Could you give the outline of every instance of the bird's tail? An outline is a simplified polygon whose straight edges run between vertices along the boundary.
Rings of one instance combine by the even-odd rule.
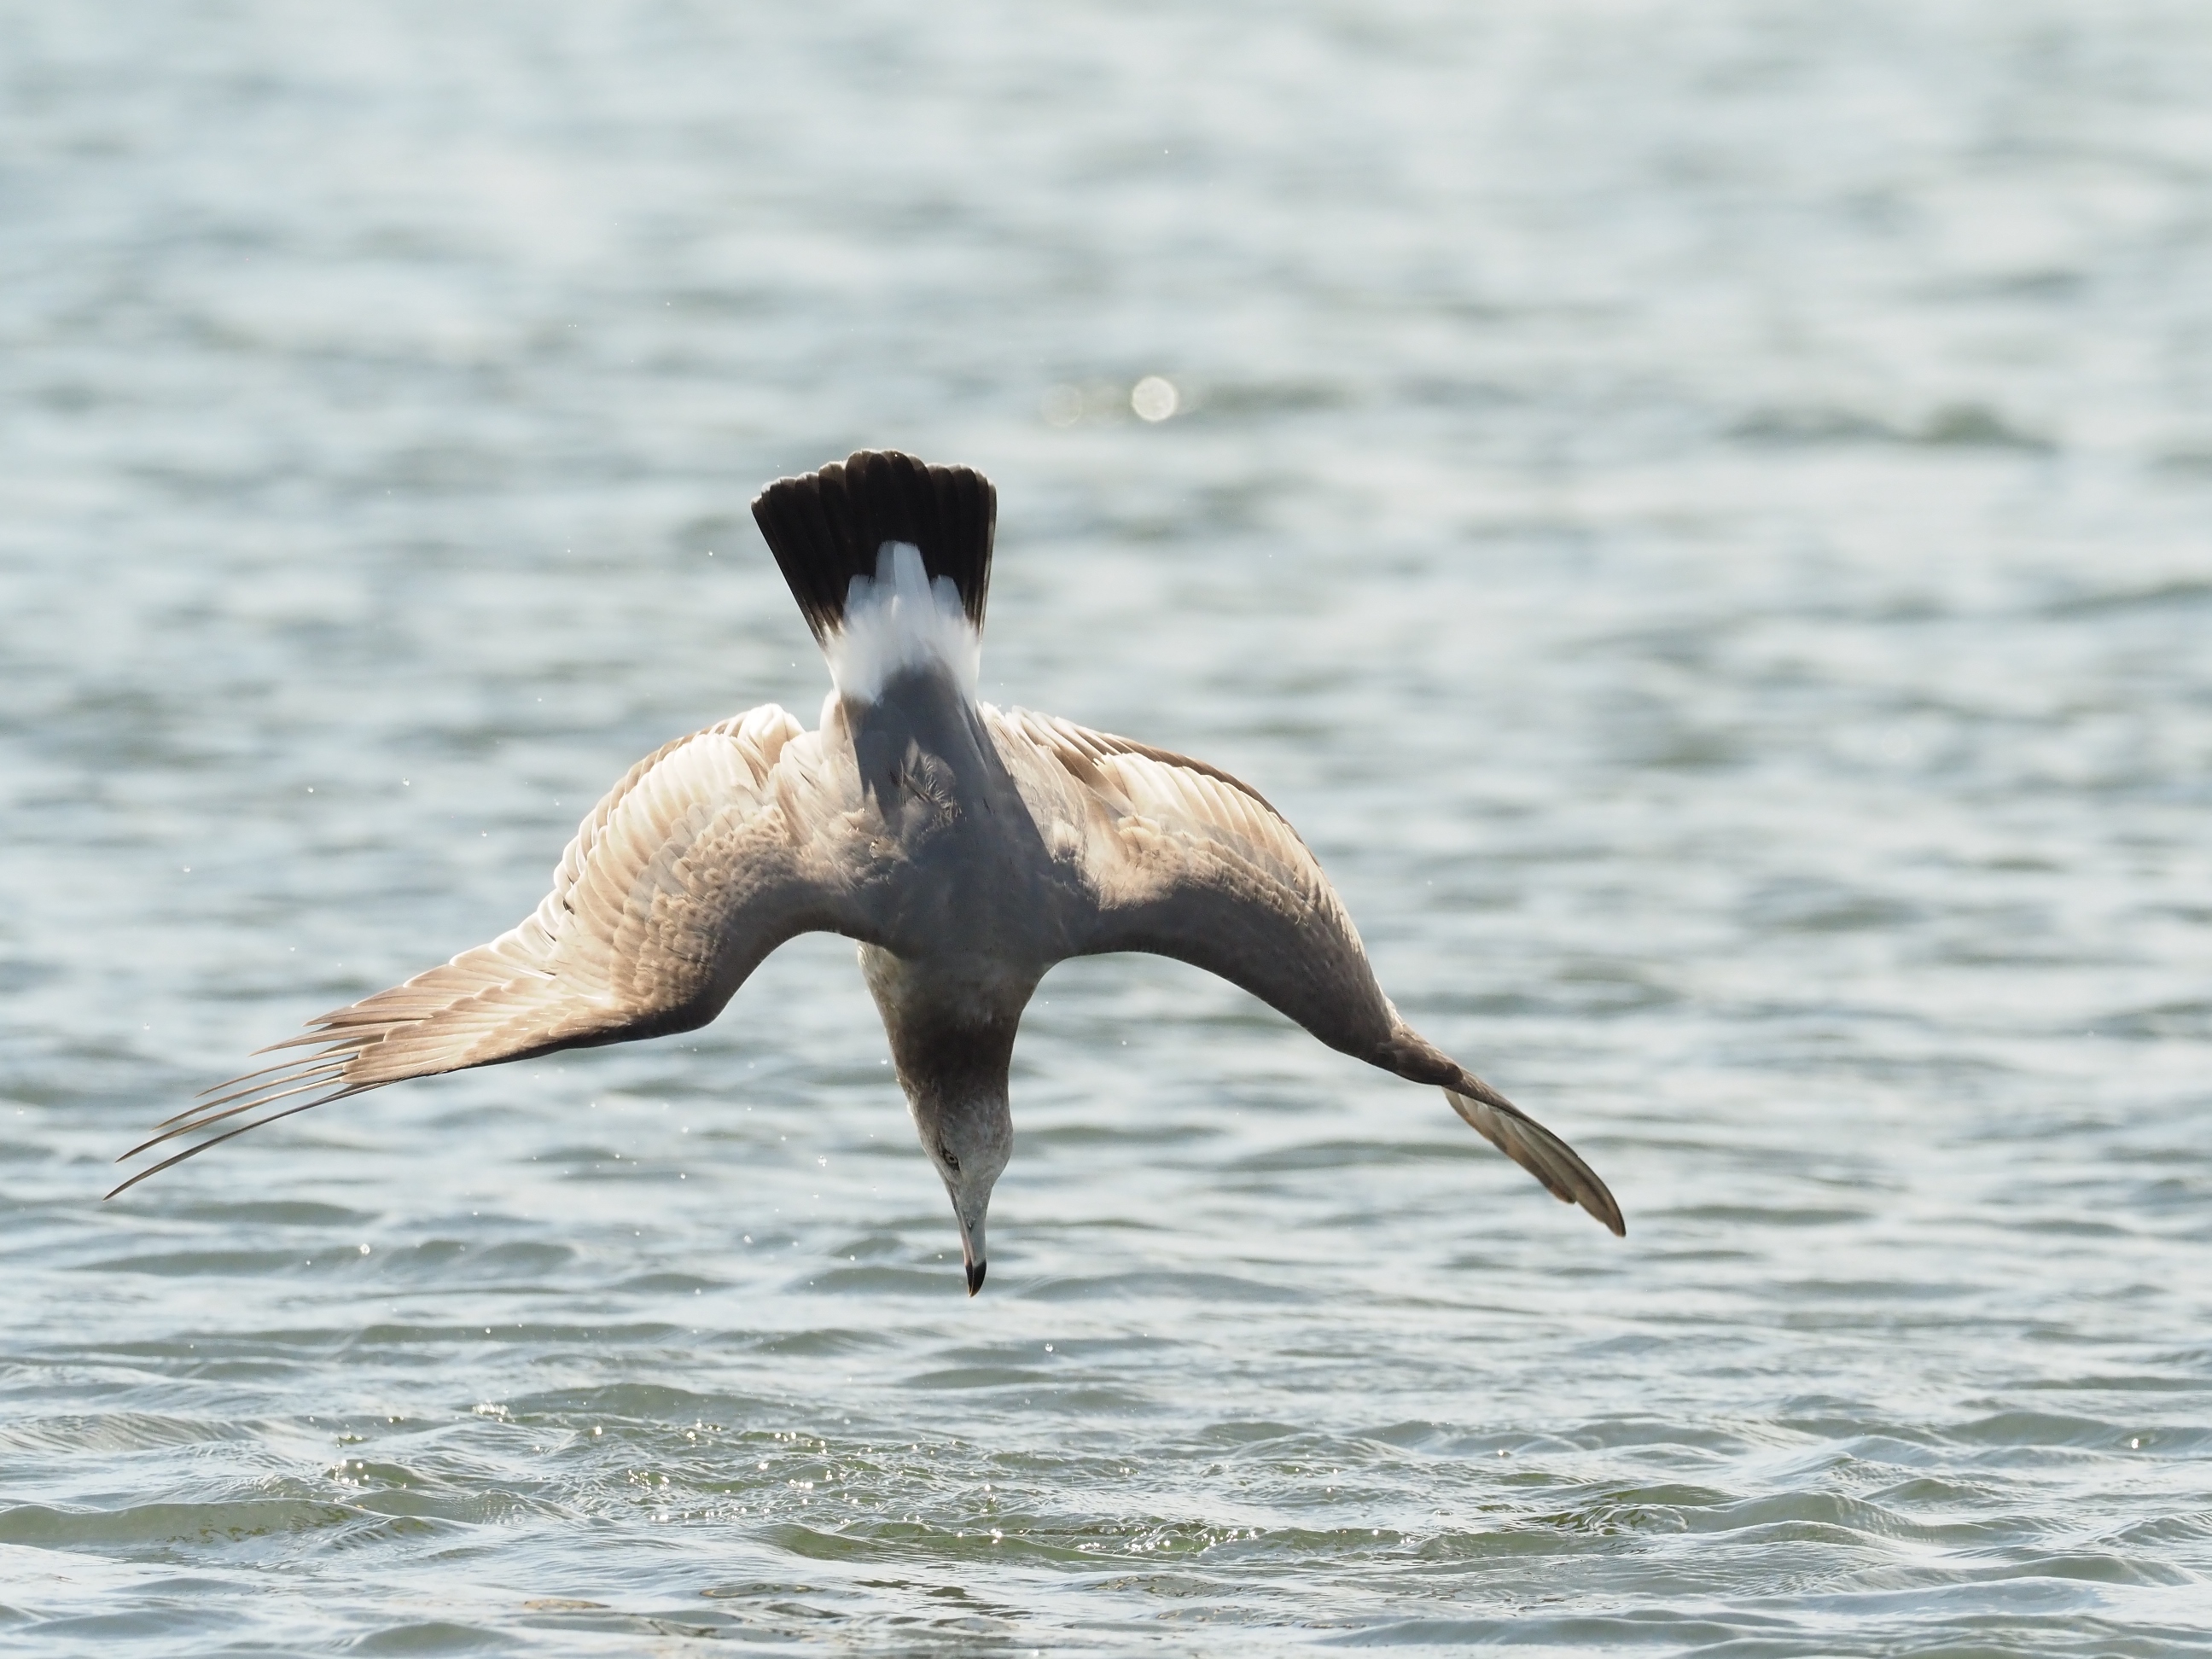
[[[846,629],[855,578],[872,584],[890,574],[886,556],[902,544],[917,550],[927,588],[949,580],[969,628],[979,635],[983,623],[995,526],[995,491],[987,478],[968,468],[929,465],[901,453],[861,451],[809,474],[772,483],[751,504],[754,516],[812,632],[827,651]]]

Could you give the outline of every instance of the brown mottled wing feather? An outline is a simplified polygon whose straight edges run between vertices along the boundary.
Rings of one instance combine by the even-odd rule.
[[[849,769],[825,765],[816,741],[784,710],[770,704],[674,742],[636,765],[586,817],[556,868],[552,890],[517,927],[400,985],[315,1018],[311,1031],[275,1047],[315,1047],[314,1054],[224,1084],[130,1155],[225,1121],[248,1120],[132,1177],[131,1182],[261,1122],[394,1081],[694,1028],[714,1018],[760,960],[802,931],[867,931],[840,839],[859,795]],[[310,1098],[272,1112],[265,1109],[303,1095]]]
[[[1370,1060],[1390,1041],[1397,1022],[1344,907],[1310,851],[1282,817],[1249,787],[1201,763],[1024,710],[1000,716],[1059,766],[1077,787],[1079,857],[1097,908],[1080,954],[1139,951],[1188,961],[1249,990],[1335,1048]]]
[[[1249,787],[1204,763],[1025,711],[989,712],[1001,753],[1028,797],[1055,856],[1077,867],[1097,908],[1075,954],[1130,951],[1169,956],[1210,971],[1260,998],[1330,1046],[1414,1081],[1440,1085],[1461,1116],[1564,1201],[1577,1202],[1617,1234],[1625,1230],[1618,1206],[1601,1181],[1565,1143],[1407,1027],[1378,985],[1352,921],[1315,858],[1286,821]]]

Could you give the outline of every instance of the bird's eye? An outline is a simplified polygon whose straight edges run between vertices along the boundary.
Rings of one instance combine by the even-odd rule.
[[[952,1173],[958,1173],[960,1167],[959,1160],[950,1147],[940,1142],[939,1155],[944,1164]]]

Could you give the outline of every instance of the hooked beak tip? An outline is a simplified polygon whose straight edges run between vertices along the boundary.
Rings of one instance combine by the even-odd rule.
[[[969,1295],[972,1297],[980,1291],[984,1281],[988,1265],[985,1261],[978,1260],[966,1264],[966,1277]]]

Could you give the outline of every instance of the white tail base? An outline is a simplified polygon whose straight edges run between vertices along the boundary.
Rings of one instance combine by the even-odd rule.
[[[956,584],[948,576],[929,580],[918,547],[904,542],[885,542],[880,549],[876,577],[853,577],[841,626],[826,638],[823,647],[839,696],[871,703],[879,696],[885,683],[900,671],[936,664],[947,669],[971,701],[977,693],[981,650],[980,633],[967,619]]]

